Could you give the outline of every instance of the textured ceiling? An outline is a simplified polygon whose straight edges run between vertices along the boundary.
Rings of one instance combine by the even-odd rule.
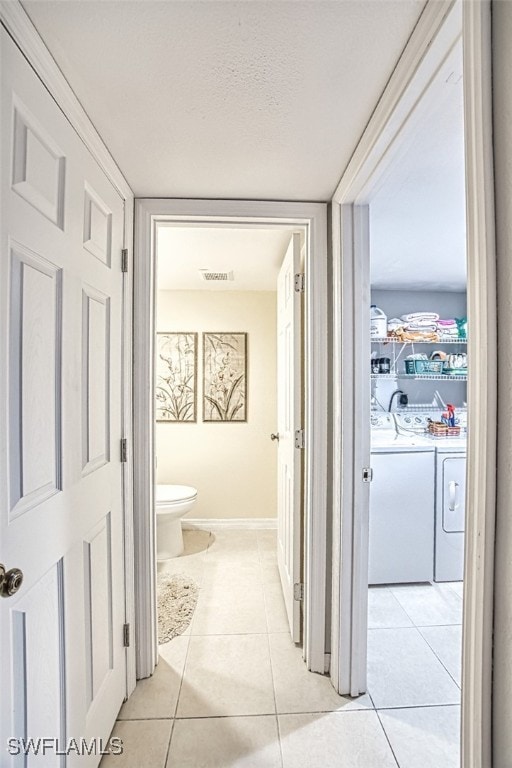
[[[157,241],[158,273],[157,284],[158,290],[182,290],[275,291],[278,273],[292,233],[283,229],[247,228],[241,229],[218,227],[180,227],[163,225],[158,228]],[[213,272],[234,272],[234,280],[223,282],[206,282],[198,271],[203,268]]]
[[[22,0],[24,6],[137,196],[302,200],[329,200],[422,10],[425,0],[249,0],[245,2],[154,0]]]
[[[462,42],[452,52],[418,106],[414,118],[414,124],[407,128],[401,144],[402,150],[391,165],[370,207],[371,282],[374,287],[399,289],[464,290],[466,286],[466,230],[462,60]]]

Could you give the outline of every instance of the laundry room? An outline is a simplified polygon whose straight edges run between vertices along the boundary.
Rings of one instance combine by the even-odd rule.
[[[368,686],[378,708],[412,707],[419,714],[435,706],[436,728],[445,727],[453,734],[460,729],[456,704],[460,703],[467,424],[468,340],[465,191],[461,50],[456,46],[448,60],[446,70],[424,98],[423,122],[416,126],[384,174],[369,206],[370,296],[370,357],[368,371],[371,392],[370,429],[371,463],[369,513]]]

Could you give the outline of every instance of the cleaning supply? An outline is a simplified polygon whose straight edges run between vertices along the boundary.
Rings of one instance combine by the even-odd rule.
[[[373,304],[370,308],[370,330],[372,338],[383,338],[387,337],[387,315],[379,308]]]

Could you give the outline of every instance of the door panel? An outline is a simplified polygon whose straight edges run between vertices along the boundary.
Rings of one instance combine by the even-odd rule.
[[[10,519],[39,504],[60,490],[61,466],[60,435],[60,392],[61,370],[60,321],[62,307],[61,270],[41,256],[17,243],[12,243],[10,250],[11,277],[10,292],[10,337],[8,367],[10,374],[9,400],[10,420]]]
[[[300,642],[300,602],[294,598],[294,585],[301,581],[301,451],[295,447],[295,430],[301,428],[301,295],[294,290],[294,279],[300,268],[300,235],[293,234],[278,277],[278,435],[278,564],[291,635],[294,642]]]
[[[109,459],[109,429],[110,425],[109,400],[110,334],[110,298],[87,286],[82,289],[82,406],[83,454],[82,461],[84,474],[91,472],[107,463]]]
[[[13,646],[13,736],[20,734],[48,735],[53,734],[64,736],[66,713],[65,683],[64,622],[63,572],[61,559],[39,581],[19,599],[11,613]],[[45,759],[29,759],[28,764],[59,765],[55,755],[47,755]]]
[[[2,30],[2,200],[0,310],[0,359],[7,361],[0,374],[0,560],[6,568],[20,567],[25,579],[17,595],[0,600],[0,688],[3,692],[1,726],[2,745],[10,738],[50,737],[107,739],[125,694],[125,683],[122,476],[120,457],[122,384],[122,294],[121,251],[123,244],[124,204],[10,38]],[[97,766],[100,755],[70,756],[65,765]],[[63,759],[50,750],[36,765],[63,766]],[[1,767],[20,764],[7,756]]]
[[[62,229],[64,217],[64,197],[65,157],[51,136],[30,113],[20,99],[15,94],[13,114],[14,125],[13,144],[13,168],[12,189],[52,222]]]

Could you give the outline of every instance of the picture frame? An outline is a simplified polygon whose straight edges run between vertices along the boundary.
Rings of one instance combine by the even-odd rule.
[[[157,332],[156,337],[155,409],[157,422],[176,423],[197,423],[198,337],[197,332],[172,332]]]
[[[211,423],[216,422],[243,423],[247,422],[247,364],[248,334],[244,332],[204,332],[203,337],[203,403],[202,414],[203,422]]]

